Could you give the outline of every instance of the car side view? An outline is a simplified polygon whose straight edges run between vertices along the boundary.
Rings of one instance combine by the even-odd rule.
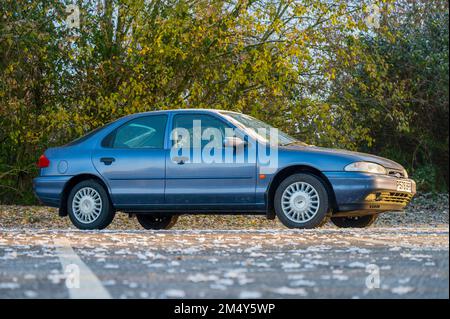
[[[168,229],[174,225],[180,214],[261,214],[272,220],[277,216],[284,225],[290,228],[316,228],[330,220],[339,227],[367,227],[375,221],[379,213],[402,210],[417,192],[415,183],[399,163],[377,156],[349,151],[323,148],[305,144],[257,119],[241,113],[218,110],[184,109],[141,113],[121,118],[66,145],[46,150],[37,163],[41,172],[33,181],[34,192],[43,204],[59,208],[59,215],[68,217],[78,229],[103,229],[111,223],[116,212],[124,212],[136,217],[144,229]],[[277,132],[275,143],[267,132]]]

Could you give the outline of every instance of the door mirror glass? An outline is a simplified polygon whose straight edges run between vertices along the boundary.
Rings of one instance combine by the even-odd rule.
[[[247,144],[245,141],[238,137],[226,137],[224,140],[224,147],[232,147],[236,148],[241,147],[247,145]]]

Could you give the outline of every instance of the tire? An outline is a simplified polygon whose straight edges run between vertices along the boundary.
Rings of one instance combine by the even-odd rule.
[[[178,220],[178,216],[174,215],[175,216],[157,216],[150,214],[137,214],[136,216],[139,223],[144,229],[150,230],[154,230],[169,229],[173,227],[177,221]]]
[[[369,215],[354,217],[332,217],[331,220],[333,224],[340,228],[365,228],[370,226],[375,223],[376,220],[378,216],[377,214],[372,214],[374,215]]]
[[[322,226],[327,218],[327,214],[329,210],[329,198],[328,193],[321,179],[313,175],[305,173],[299,173],[287,177],[277,188],[274,199],[274,205],[276,214],[280,220],[286,227],[291,228],[309,229]]]
[[[72,222],[78,229],[87,230],[104,229],[113,221],[115,213],[107,193],[103,186],[94,180],[86,180],[79,183],[73,187],[69,194],[67,204],[69,217]]]

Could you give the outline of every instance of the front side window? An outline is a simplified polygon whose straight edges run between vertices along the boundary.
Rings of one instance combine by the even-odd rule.
[[[123,148],[138,149],[142,148],[147,149],[160,149],[164,148],[164,141],[167,119],[167,115],[155,115],[151,116],[147,116],[138,118],[130,121],[120,127],[106,137],[102,144],[103,146],[113,148]]]
[[[173,122],[173,129],[172,136],[173,144],[179,147],[195,147],[196,145],[202,147],[208,144],[213,143],[217,147],[222,147],[223,139],[231,135],[231,127],[222,121],[212,116],[203,114],[188,114],[184,115],[175,115]],[[182,131],[187,132],[187,137],[185,133],[181,135]]]

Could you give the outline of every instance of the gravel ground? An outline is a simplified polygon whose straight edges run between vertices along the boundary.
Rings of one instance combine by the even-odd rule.
[[[404,212],[394,212],[381,214],[375,226],[388,227],[409,226],[413,227],[418,226],[448,226],[449,220],[449,198],[448,194],[423,194],[416,196]],[[68,218],[60,218],[57,213],[57,209],[40,206],[28,206],[0,205],[0,228],[42,228],[63,229],[74,228]],[[282,229],[286,228],[277,220],[268,220],[262,216],[235,215],[231,216],[215,215],[185,215],[180,217],[174,229]],[[134,218],[129,218],[127,214],[117,213],[113,222],[107,229],[143,229]]]

